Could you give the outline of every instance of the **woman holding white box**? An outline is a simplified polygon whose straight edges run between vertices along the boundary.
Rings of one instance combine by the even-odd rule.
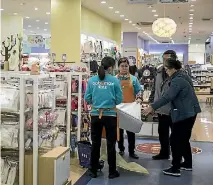
[[[119,74],[116,77],[119,79],[121,86],[123,94],[123,103],[131,103],[137,101],[137,102],[141,102],[141,89],[142,91],[140,84],[138,80],[135,76],[131,75],[129,71],[130,64],[127,58],[121,58],[118,63],[119,70]],[[127,132],[129,147],[129,156],[132,158],[136,159],[140,158],[135,154],[135,133],[134,133],[127,131],[125,132]],[[124,144],[124,130],[122,129],[120,129],[120,138],[118,142],[118,146],[120,151],[119,153],[122,157],[124,154],[125,149]]]

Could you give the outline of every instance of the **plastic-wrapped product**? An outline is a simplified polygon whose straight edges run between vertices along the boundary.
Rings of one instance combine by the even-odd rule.
[[[19,144],[18,145],[19,135],[19,130],[17,125],[2,125],[0,126],[1,138],[1,147],[6,148],[10,148],[15,149],[13,148],[18,148]]]
[[[19,94],[20,94],[18,89],[14,88],[9,88],[3,87],[5,88],[1,88],[0,95],[0,101],[1,99],[0,104],[1,109],[2,113],[3,111],[8,112],[18,112],[19,110]]]

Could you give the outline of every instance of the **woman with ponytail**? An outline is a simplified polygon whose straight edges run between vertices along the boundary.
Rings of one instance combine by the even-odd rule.
[[[117,115],[115,109],[117,105],[121,103],[123,98],[122,91],[119,80],[116,77],[112,76],[113,68],[115,64],[115,60],[110,57],[105,57],[102,61],[100,66],[98,70],[98,75],[94,76],[89,79],[85,95],[85,99],[88,104],[92,105],[92,109],[90,113],[91,115],[91,137],[92,141],[91,164],[90,175],[93,179],[97,177],[97,171],[100,166],[99,162],[100,156],[100,151],[102,134],[103,126],[106,130],[107,150],[109,169],[109,178],[111,179],[119,177],[119,173],[116,169],[116,151],[115,147],[117,139]]]

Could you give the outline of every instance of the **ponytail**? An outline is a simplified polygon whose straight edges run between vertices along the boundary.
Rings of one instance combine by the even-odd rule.
[[[98,75],[100,80],[104,80],[105,77],[105,73],[109,68],[114,66],[115,64],[115,60],[111,57],[104,57],[101,62],[101,65],[98,70]]]
[[[98,70],[98,75],[100,80],[104,80],[105,76],[105,71],[104,66],[101,65]]]

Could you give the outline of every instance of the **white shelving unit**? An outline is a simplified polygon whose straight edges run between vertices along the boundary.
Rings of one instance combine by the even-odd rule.
[[[39,133],[38,126],[38,121],[39,107],[38,103],[33,103],[33,107],[29,110],[25,110],[25,103],[26,87],[30,87],[33,93],[33,102],[38,102],[39,90],[45,87],[51,88],[53,91],[53,96],[52,109],[54,110],[56,106],[55,103],[56,98],[55,95],[55,80],[57,75],[62,75],[66,77],[68,86],[67,89],[67,125],[66,129],[67,135],[66,139],[67,147],[70,147],[71,122],[71,98],[72,94],[71,83],[72,77],[76,77],[79,81],[78,92],[76,95],[78,96],[78,109],[77,114],[78,118],[77,129],[77,141],[80,141],[81,137],[81,126],[82,118],[81,120],[82,110],[82,80],[85,76],[89,76],[89,73],[79,72],[51,72],[46,74],[34,75],[30,75],[30,72],[1,72],[0,75],[6,80],[11,78],[15,78],[19,79],[19,89],[20,95],[19,99],[20,105],[20,109],[18,113],[20,118],[19,123],[20,128],[19,139],[19,185],[24,185],[24,169],[25,163],[24,165],[25,153],[25,115],[26,111],[33,111],[33,170],[33,185],[38,185],[38,168],[39,146],[38,137]],[[49,85],[46,83],[51,83]],[[30,83],[25,82],[31,82]]]
[[[21,73],[15,72],[1,72],[1,74],[0,74],[2,78],[5,78],[5,80],[12,78],[20,79],[19,80],[19,89],[20,95],[19,100],[20,104],[19,117],[20,118],[19,123],[20,130],[19,137],[19,185],[24,185],[24,166],[25,146],[25,137],[24,139],[25,131],[25,112],[30,110],[25,110],[25,98],[26,90],[25,92],[26,85],[26,81],[29,81],[28,80],[33,82],[32,91],[33,89],[33,100],[34,102],[38,102],[38,97],[39,81],[43,79],[47,79],[49,78],[49,74],[37,75],[30,75],[30,73],[26,72],[19,72]],[[38,185],[37,177],[38,175],[38,123],[38,108],[39,108],[37,103],[34,103],[33,106],[33,139],[33,185]]]
[[[77,114],[78,118],[77,129],[77,141],[80,141],[81,137],[80,139],[81,135],[81,131],[82,115],[81,117],[82,113],[82,81],[84,76],[89,76],[89,73],[81,72],[71,72],[71,80],[73,77],[77,77],[79,81],[78,91],[77,96],[78,94],[78,109]],[[71,90],[70,93],[71,96],[73,94]],[[71,108],[70,109],[71,111]]]

